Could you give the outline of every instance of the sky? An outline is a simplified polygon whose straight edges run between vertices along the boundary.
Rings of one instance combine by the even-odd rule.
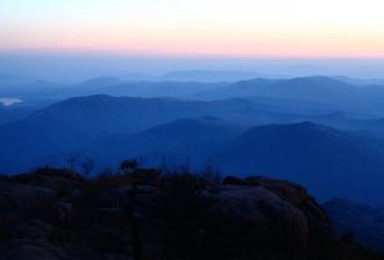
[[[137,55],[245,57],[384,57],[384,1],[379,0],[231,0],[46,0],[0,0],[0,51],[5,52],[40,51],[53,51],[121,53]]]

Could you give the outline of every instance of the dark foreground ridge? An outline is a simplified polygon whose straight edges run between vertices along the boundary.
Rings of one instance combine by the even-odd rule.
[[[45,168],[37,170],[33,173],[10,177],[0,176],[0,259],[18,260],[51,259],[140,259],[306,259],[382,259],[379,255],[366,251],[347,236],[339,238],[332,224],[316,201],[302,187],[283,181],[260,177],[252,177],[245,179],[226,177],[223,182],[211,171],[196,176],[186,172],[161,174],[161,170],[141,169],[131,162],[126,162],[122,167],[122,172],[118,174],[105,173],[97,178],[88,180],[70,170]]]

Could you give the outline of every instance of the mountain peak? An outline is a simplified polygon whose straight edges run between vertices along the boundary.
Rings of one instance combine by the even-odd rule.
[[[85,81],[78,86],[82,87],[107,87],[121,84],[123,82],[121,79],[113,77],[99,77],[101,78],[96,78],[90,79]]]

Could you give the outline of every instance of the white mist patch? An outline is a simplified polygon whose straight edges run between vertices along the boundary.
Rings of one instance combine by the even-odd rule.
[[[0,104],[2,104],[4,106],[10,106],[20,103],[22,103],[22,100],[21,99],[13,98],[8,98],[4,97],[6,98],[0,98]]]

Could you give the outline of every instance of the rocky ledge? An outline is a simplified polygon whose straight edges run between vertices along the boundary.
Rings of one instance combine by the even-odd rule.
[[[161,174],[159,170],[143,169],[136,169],[128,174],[106,174],[87,180],[71,170],[44,168],[28,174],[0,177],[0,259],[18,260],[49,259],[237,259],[366,259],[377,255],[368,252],[352,242],[346,241],[338,237],[332,224],[322,209],[303,187],[284,181],[260,177],[242,179],[227,177],[221,182],[209,175],[177,174]]]

